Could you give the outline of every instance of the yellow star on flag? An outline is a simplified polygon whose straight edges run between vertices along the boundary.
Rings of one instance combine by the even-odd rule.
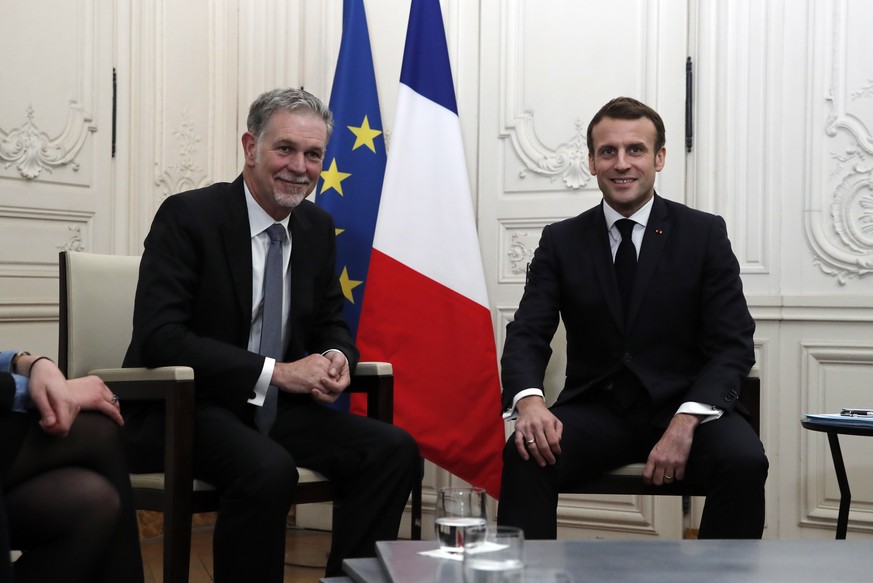
[[[352,290],[363,283],[363,281],[355,280],[351,280],[349,277],[347,267],[344,267],[339,279],[344,296],[354,305],[354,298],[353,300]]]
[[[354,150],[361,146],[367,146],[371,151],[375,153],[375,149],[374,138],[381,134],[382,132],[378,130],[371,129],[369,125],[368,116],[365,115],[364,119],[360,127],[347,126],[349,130],[357,137],[352,149]]]
[[[345,230],[346,229],[339,228],[335,228],[335,236],[337,236],[344,232]]]
[[[351,176],[351,173],[340,172],[337,168],[335,157],[334,157],[328,170],[321,172],[321,177],[323,180],[323,185],[320,193],[322,194],[327,190],[331,188],[335,189],[343,197],[341,182],[350,176]]]

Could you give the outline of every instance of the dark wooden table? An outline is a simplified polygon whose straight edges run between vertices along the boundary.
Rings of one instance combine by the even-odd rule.
[[[827,435],[841,496],[839,508],[836,535],[836,539],[846,539],[851,499],[851,493],[839,441],[839,435],[873,436],[873,420],[858,420],[857,418],[836,416],[830,417],[819,416],[819,417],[804,416],[801,420],[801,425],[807,430],[823,432]]]

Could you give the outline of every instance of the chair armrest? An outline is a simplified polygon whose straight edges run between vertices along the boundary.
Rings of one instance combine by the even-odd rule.
[[[116,368],[96,369],[88,372],[90,374],[98,376],[105,382],[109,380],[114,381],[166,380],[173,380],[177,381],[194,379],[194,372],[191,367],[183,366],[165,366],[167,367],[149,368]]]
[[[377,419],[387,423],[393,423],[393,403],[394,385],[393,366],[386,362],[359,362],[351,378],[351,383],[345,392],[354,393],[367,393],[367,416]]]
[[[192,368],[179,366],[170,366],[155,368],[124,368],[96,369],[88,372],[101,378],[121,399],[128,400],[165,401],[171,397],[186,399],[190,398],[193,406],[194,391],[194,372]]]
[[[355,375],[360,376],[393,376],[393,368],[392,364],[387,362],[363,361],[364,362],[359,362],[355,370]]]

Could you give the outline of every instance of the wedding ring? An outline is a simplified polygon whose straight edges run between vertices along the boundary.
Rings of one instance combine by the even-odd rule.
[[[526,441],[527,444],[531,444],[535,443],[535,439],[533,438],[531,439]]]
[[[112,404],[116,404],[119,402],[119,398],[117,394],[113,394],[111,401]]]
[[[665,475],[664,478],[666,480],[672,480],[673,478],[673,476],[671,476]]]

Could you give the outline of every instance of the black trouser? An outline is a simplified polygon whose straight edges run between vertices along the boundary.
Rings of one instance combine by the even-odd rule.
[[[611,469],[632,463],[645,462],[651,450],[663,434],[663,429],[653,426],[651,405],[646,395],[639,398],[628,410],[623,410],[613,402],[613,397],[608,391],[601,391],[552,407],[552,412],[563,422],[562,451],[555,465],[541,468],[534,462],[521,460],[515,445],[514,437],[510,437],[504,450],[504,467],[497,523],[521,527],[529,539],[555,539],[557,534],[556,519],[558,493]],[[768,462],[761,443],[748,421],[737,413],[724,414],[721,419],[701,424],[695,431],[686,469],[685,481],[703,486],[707,495],[699,533],[699,538],[761,538],[764,524],[764,485],[767,476]]]
[[[228,410],[216,405],[201,407],[196,413],[194,447],[194,475],[216,487],[221,496],[213,543],[215,583],[249,581],[282,583],[284,572],[286,518],[293,499],[300,466],[318,471],[332,480],[339,499],[334,508],[332,545],[326,571],[327,576],[342,575],[342,559],[375,555],[375,541],[395,539],[413,481],[418,475],[419,453],[416,443],[408,433],[394,426],[365,417],[337,411],[312,402],[299,402],[289,407],[281,407],[270,435],[266,436]],[[137,470],[157,470],[161,463],[159,457],[153,460],[138,459]]]
[[[83,412],[77,416],[68,435],[62,438],[49,436],[37,425],[37,417],[28,415],[24,425],[25,414],[14,414],[1,421],[26,426],[19,451],[2,481],[12,548],[24,551],[13,567],[15,583],[36,582],[143,582],[143,572],[137,526],[127,466],[117,424],[100,412]]]

